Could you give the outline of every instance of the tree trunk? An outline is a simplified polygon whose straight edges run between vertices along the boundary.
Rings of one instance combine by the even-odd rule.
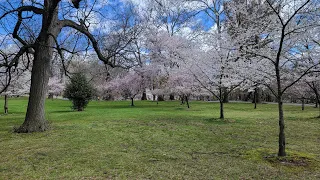
[[[305,108],[305,99],[303,98],[301,99],[302,103],[302,108],[301,106],[302,110],[302,112]]]
[[[229,101],[229,95],[227,91],[227,88],[223,88],[223,103],[228,103]]]
[[[77,111],[83,111],[85,109],[81,106],[78,106]]]
[[[258,108],[257,107],[257,89],[255,89],[254,98],[254,109]]]
[[[185,97],[181,96],[180,95],[181,103],[180,105],[184,104],[184,98]]]
[[[220,119],[224,119],[224,109],[223,104],[224,106],[223,100],[220,100]]]
[[[147,100],[146,90],[143,90],[143,91],[142,95],[141,100]]]
[[[256,87],[254,93],[253,101],[254,105],[254,109],[258,108],[257,107],[257,104],[261,102],[260,96],[259,89],[260,88]]]
[[[190,108],[188,98],[188,96],[185,96],[186,104],[187,102],[187,107]]]
[[[51,93],[49,93],[48,98],[49,99],[53,100],[54,99],[54,95]]]
[[[170,94],[169,100],[170,99],[171,100],[175,100],[175,98],[173,94]]]
[[[131,98],[131,106],[134,106],[134,98]]]
[[[5,102],[4,103],[4,113],[7,114],[8,114],[8,95],[5,95],[4,98]]]
[[[158,99],[157,97],[158,101],[164,101],[164,96],[162,95],[158,95]]]
[[[39,132],[44,131],[48,129],[48,124],[45,118],[45,109],[44,109],[47,90],[48,80],[49,80],[50,62],[52,55],[52,49],[45,46],[39,45],[35,52],[35,56],[34,58],[31,79],[31,84],[30,93],[27,111],[25,120],[23,124],[15,131],[21,133],[35,132]]]
[[[285,147],[285,135],[284,131],[285,127],[284,123],[283,106],[282,98],[280,94],[280,97],[278,97],[278,102],[279,118],[279,130],[280,128],[279,137],[279,147],[278,156],[286,156]]]
[[[34,55],[33,66],[31,75],[31,79],[30,94],[28,104],[27,111],[24,123],[17,129],[15,131],[19,133],[41,132],[46,130],[49,128],[48,123],[45,118],[45,102],[47,91],[51,62],[53,54],[53,47],[55,46],[55,42],[53,37],[57,37],[61,30],[58,24],[58,17],[57,2],[45,0],[45,8],[46,10],[43,16],[42,23],[42,28],[34,46]]]

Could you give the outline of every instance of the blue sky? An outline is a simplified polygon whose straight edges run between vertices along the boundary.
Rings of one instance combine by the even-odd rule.
[[[104,0],[97,0],[96,10],[102,15],[96,19],[101,19],[95,23],[97,24],[91,24],[91,31],[111,31],[112,23],[116,17],[115,18],[115,14],[127,11],[126,10],[125,3],[128,0],[109,0],[107,5]],[[7,31],[12,34],[15,23],[17,22],[17,16],[12,14],[13,15],[7,15],[5,20],[4,18],[0,25],[0,36],[7,34]],[[196,16],[197,21],[201,22],[202,26],[205,30],[209,30],[214,24],[213,20],[203,11],[200,11]],[[69,0],[63,0],[59,7],[64,7],[63,11],[60,11],[60,18],[62,18],[62,14],[66,11],[70,19],[75,18],[69,16],[77,14],[77,10],[74,8],[69,6]],[[31,30],[31,31],[35,32],[39,32],[41,27],[39,21],[41,21],[41,16],[38,15],[33,17],[31,21],[32,25],[29,25],[27,32]],[[143,1],[133,0],[136,6],[144,6]],[[14,6],[18,6],[20,4],[13,1],[8,1]],[[85,12],[84,6],[83,2],[79,6],[83,8],[79,12]],[[33,14],[29,12],[30,13],[24,13],[24,16],[30,16]],[[86,43],[85,39],[80,41],[76,43]],[[3,14],[4,10],[0,10],[0,15]],[[63,30],[63,33],[68,33],[68,30]],[[89,0],[89,4],[93,2],[93,0]],[[0,6],[4,6],[6,4],[2,3]],[[24,23],[28,24],[26,19]],[[10,7],[7,3],[7,8]],[[87,9],[89,9],[90,5]],[[103,15],[103,20],[102,18]],[[70,42],[73,43],[75,42]]]

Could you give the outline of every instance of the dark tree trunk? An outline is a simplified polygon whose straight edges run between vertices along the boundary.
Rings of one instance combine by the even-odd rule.
[[[227,89],[228,88],[223,88],[223,103],[228,103],[229,101],[229,95]]]
[[[223,101],[220,100],[220,119],[224,119],[224,105]]]
[[[142,94],[141,100],[147,100],[146,90],[144,90]]]
[[[186,104],[187,102],[187,107],[190,108],[188,98],[188,96],[185,96]]]
[[[4,102],[5,100],[4,105],[4,113],[7,114],[8,114],[8,95],[5,95],[4,98]]]
[[[158,101],[164,101],[164,96],[162,95],[158,95],[158,99],[157,97]]]
[[[256,87],[254,93],[253,101],[254,105],[254,109],[258,108],[257,107],[257,104],[261,102],[260,96],[259,89],[260,88]]]
[[[175,98],[173,94],[170,94],[169,100],[170,99],[171,100],[175,100]]]
[[[255,89],[254,98],[254,109],[258,108],[257,107],[257,89]]]
[[[285,147],[285,135],[284,131],[285,127],[284,121],[283,108],[282,96],[278,97],[278,102],[279,118],[279,147],[278,156],[286,156]]]
[[[134,98],[131,98],[131,106],[134,106]]]
[[[305,99],[303,98],[301,99],[302,103],[302,108],[301,106],[302,112],[305,108]]]
[[[83,111],[85,109],[81,106],[78,106],[77,111]]]
[[[185,103],[184,100],[184,96],[180,96],[181,102],[180,106],[181,105]]]
[[[45,118],[45,111],[44,109],[47,90],[47,86],[49,77],[50,63],[52,53],[52,49],[42,45],[38,45],[38,47],[35,52],[35,56],[34,58],[31,79],[31,84],[30,93],[27,111],[25,120],[23,124],[15,131],[22,133],[35,132],[39,132],[44,131],[48,129],[48,124]]]
[[[52,36],[57,37],[61,29],[60,28],[58,22],[57,1],[52,1],[46,0],[44,4],[45,6],[45,10],[42,21],[42,28],[40,33],[36,41],[34,51],[35,51],[34,55],[33,66],[31,76],[31,81],[30,94],[28,104],[27,111],[24,123],[17,129],[15,131],[19,133],[41,132],[46,130],[49,128],[48,123],[45,118],[45,102],[47,91],[51,62],[53,54],[53,47],[55,46],[55,42]]]
[[[153,101],[157,100],[156,99],[156,95],[153,95]]]
[[[48,98],[49,99],[53,100],[54,96],[52,93],[49,93]]]

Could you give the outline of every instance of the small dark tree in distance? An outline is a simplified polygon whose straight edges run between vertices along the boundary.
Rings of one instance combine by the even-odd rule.
[[[73,109],[79,111],[83,111],[84,109],[92,98],[94,90],[93,89],[93,88],[86,78],[84,74],[80,73],[75,73],[70,79],[70,83],[67,84],[64,93],[64,97],[67,98],[72,101],[73,105]]]

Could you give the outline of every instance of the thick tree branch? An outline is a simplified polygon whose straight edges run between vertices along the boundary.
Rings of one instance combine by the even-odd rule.
[[[1,16],[0,15],[0,20],[9,14],[16,12],[21,12],[30,11],[36,14],[43,14],[44,12],[44,10],[43,9],[32,6],[23,6],[19,7],[19,8],[8,11]]]
[[[317,71],[312,71],[310,70],[314,68],[319,65],[320,65],[320,63],[318,63],[316,64],[312,66],[311,66],[305,70],[303,74],[301,74],[299,78],[298,78],[283,89],[281,93],[283,94],[286,90],[302,79],[302,78],[308,74],[316,72],[319,72]]]
[[[104,57],[104,56],[101,51],[99,47],[98,43],[95,38],[86,28],[83,24],[80,24],[80,25],[70,20],[62,20],[61,23],[61,27],[70,27],[80,32],[86,36],[90,41],[91,42],[94,49],[97,54],[98,58],[106,64],[112,67],[116,67],[116,65],[110,61],[111,57],[112,56]]]

